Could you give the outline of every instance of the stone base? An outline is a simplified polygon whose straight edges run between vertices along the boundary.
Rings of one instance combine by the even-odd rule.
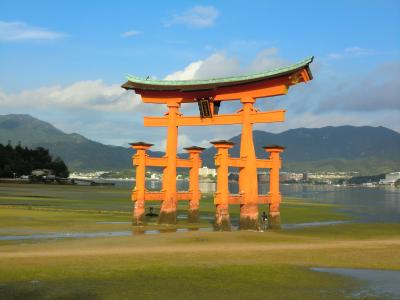
[[[143,207],[140,205],[135,205],[135,207],[133,211],[132,225],[144,225],[146,222],[144,206]]]
[[[268,222],[269,222],[268,227],[269,229],[276,230],[280,230],[281,228],[280,212],[270,212]]]
[[[199,211],[197,210],[189,210],[188,213],[188,223],[199,223],[200,219],[199,221]]]
[[[239,229],[242,230],[259,230],[260,228],[258,217],[259,212],[258,211],[258,203],[254,201],[255,202],[243,204],[240,205],[240,214]]]
[[[242,230],[260,230],[260,227],[259,222],[257,218],[256,219],[248,217],[241,217],[240,220],[239,225],[239,229]]]
[[[144,214],[138,217],[134,216],[132,221],[132,225],[139,226],[145,225],[146,223]]]
[[[214,230],[217,231],[231,231],[231,225],[229,217],[228,219],[224,219],[219,222],[214,222]]]
[[[158,219],[158,223],[161,224],[176,224],[177,222],[177,214],[175,209],[174,211],[164,212],[165,211],[160,211],[159,217]]]
[[[231,231],[231,227],[229,211],[228,206],[227,204],[217,204],[216,206],[216,210],[214,226],[214,230],[217,231]]]

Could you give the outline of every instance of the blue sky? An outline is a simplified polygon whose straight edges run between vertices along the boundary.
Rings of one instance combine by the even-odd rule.
[[[203,78],[248,73],[293,63],[311,55],[316,56],[312,68],[315,78],[310,84],[292,87],[288,96],[257,101],[261,109],[282,108],[287,109],[287,122],[279,124],[259,125],[256,129],[279,132],[290,128],[332,126],[347,124],[385,126],[400,132],[400,1],[162,1],[0,1],[0,114],[13,113],[27,113],[54,124],[67,132],[78,132],[92,139],[110,144],[121,145],[133,140],[146,139],[163,146],[164,129],[143,129],[141,117],[145,114],[161,114],[165,109],[161,107],[144,107],[138,98],[119,89],[127,73],[160,78],[181,79]],[[206,145],[211,138],[228,138],[238,133],[241,128],[231,127],[202,129],[184,128],[180,129],[182,145],[193,144]],[[189,107],[185,112],[194,113]],[[233,104],[225,109],[234,109]]]

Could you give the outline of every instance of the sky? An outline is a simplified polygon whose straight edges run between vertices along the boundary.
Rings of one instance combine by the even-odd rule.
[[[155,149],[164,149],[166,128],[143,128],[143,115],[161,115],[167,110],[162,105],[142,104],[139,96],[120,87],[126,80],[127,74],[160,79],[180,80],[199,79],[253,73],[292,64],[310,56],[316,57],[311,66],[314,78],[311,82],[290,87],[288,95],[257,100],[256,106],[262,110],[281,109],[287,110],[285,123],[257,124],[255,129],[277,132],[299,127],[316,128],[326,126],[354,125],[384,126],[400,132],[400,1],[373,0],[301,1],[60,1],[14,1],[0,0],[0,114],[28,114],[52,124],[68,133],[76,132],[96,141],[114,145],[126,145],[130,142],[142,140],[155,143]],[[222,138],[227,139],[240,133],[240,126],[192,127],[179,128],[180,148],[193,145],[210,146],[209,141]],[[232,112],[240,107],[234,103],[224,103],[220,113]],[[195,106],[182,105],[183,114],[199,114]]]

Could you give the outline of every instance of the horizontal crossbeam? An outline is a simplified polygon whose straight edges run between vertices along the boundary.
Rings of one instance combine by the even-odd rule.
[[[165,196],[165,192],[164,191],[156,192],[152,192],[146,191],[145,194],[145,201],[163,201]],[[190,191],[186,192],[177,192],[177,200],[180,201],[185,201],[192,200],[192,192]],[[132,191],[131,197],[132,201],[136,201],[137,200],[136,191]]]
[[[243,124],[243,116],[241,112],[236,114],[231,114],[215,115],[211,118],[202,118],[198,116],[176,116],[176,126],[199,126],[218,125]],[[251,114],[250,119],[250,123],[262,123],[283,122],[285,119],[285,110],[275,110],[277,111],[259,112],[255,112]],[[144,117],[144,126],[149,127],[153,127],[168,126],[168,117]]]
[[[259,168],[266,168],[271,169],[272,167],[272,161],[269,159],[257,159],[256,162],[256,167]]]

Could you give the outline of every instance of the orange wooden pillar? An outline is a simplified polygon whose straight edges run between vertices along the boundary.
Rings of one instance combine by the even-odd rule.
[[[279,207],[281,202],[281,198],[279,176],[281,166],[281,162],[280,153],[284,151],[285,147],[280,146],[276,145],[270,145],[263,148],[270,154],[269,160],[270,159],[272,165],[270,171],[270,193],[269,191],[270,196],[269,217],[269,228],[274,229],[281,229],[280,214],[280,209]]]
[[[201,147],[192,146],[184,149],[189,152],[189,160],[191,161],[191,165],[189,173],[189,192],[191,192],[191,198],[189,202],[188,219],[188,223],[199,223],[199,205],[201,194],[199,187],[199,168],[201,167],[202,163],[200,156],[201,152],[206,149]]]
[[[215,165],[217,169],[217,190],[215,194],[214,201],[215,206],[216,204],[216,208],[215,225],[214,223],[215,230],[226,231],[231,231],[229,209],[229,196],[228,181],[229,155],[228,150],[233,147],[234,143],[223,140],[220,141],[211,142],[217,149],[217,153],[215,157]]]
[[[146,157],[146,151],[154,144],[150,144],[142,142],[138,142],[136,143],[131,143],[131,148],[136,149],[136,154],[132,156],[132,162],[136,169],[136,183],[135,188],[132,193],[132,201],[134,201],[133,218],[132,223],[135,225],[140,225],[145,223],[145,194],[146,190],[145,185],[145,179]]]
[[[162,224],[175,224],[177,221],[177,197],[176,178],[177,156],[178,130],[177,119],[179,112],[180,103],[167,103],[168,107],[168,111],[167,115],[168,119],[166,152],[165,156],[167,161],[167,165],[163,173],[163,189],[165,197],[163,200],[160,211],[158,222]]]
[[[241,101],[243,105],[242,112],[243,119],[242,120],[242,129],[240,153],[241,158],[245,159],[245,166],[239,169],[239,192],[242,197],[242,202],[240,206],[240,221],[239,225],[240,229],[249,230],[247,229],[257,230],[259,229],[258,210],[258,191],[257,176],[256,157],[253,139],[253,124],[251,120],[251,115],[255,112],[254,107],[255,99],[251,97],[243,97]]]

